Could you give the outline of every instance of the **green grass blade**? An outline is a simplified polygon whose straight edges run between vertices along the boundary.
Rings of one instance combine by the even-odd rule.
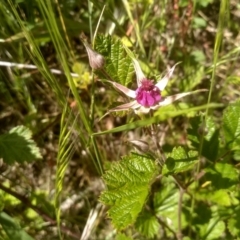
[[[140,120],[130,123],[114,128],[110,130],[100,132],[96,133],[93,133],[92,136],[104,135],[105,134],[113,133],[131,130],[134,129],[141,127],[145,127],[152,124],[157,123],[164,120],[182,115],[187,114],[194,112],[201,111],[199,110],[204,110],[207,108],[214,108],[223,107],[223,104],[214,103],[210,103],[210,104],[200,106],[186,109],[172,112],[163,113],[163,115],[161,115],[150,118],[144,120]]]
[[[62,239],[61,234],[60,226],[61,224],[61,218],[60,220],[61,212],[60,206],[61,198],[61,194],[63,189],[63,185],[65,173],[72,156],[74,152],[74,144],[71,140],[71,132],[69,129],[69,123],[64,120],[68,119],[67,110],[67,108],[64,108],[61,119],[60,133],[59,140],[59,148],[57,158],[57,168],[56,175],[55,188],[56,192],[55,197],[55,209],[58,227],[58,231],[60,239]]]

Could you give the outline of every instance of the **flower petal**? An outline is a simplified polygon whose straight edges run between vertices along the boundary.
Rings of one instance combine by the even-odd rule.
[[[110,81],[106,81],[110,83],[116,88],[122,92],[127,96],[132,98],[136,98],[136,95],[135,91],[132,90],[127,88],[127,87],[124,86],[115,82]]]
[[[105,61],[104,57],[99,53],[92,49],[90,45],[85,41],[83,39],[83,43],[87,51],[90,66],[94,69],[100,69],[104,67]]]
[[[207,89],[200,89],[195,91],[182,93],[170,96],[167,97],[162,99],[156,106],[150,108],[156,110],[158,108],[162,106],[165,106],[170,104],[179,99],[184,97],[188,95],[194,94],[199,92],[208,91]]]
[[[134,111],[137,115],[141,114],[145,114],[149,113],[149,112],[152,108],[153,107],[149,108],[151,107],[145,107],[140,105],[141,107],[139,109],[135,109]]]
[[[154,85],[156,86],[161,90],[159,91],[163,91],[165,88],[167,84],[173,73],[175,68],[180,62],[176,64],[169,70],[168,70],[167,74],[160,80]]]
[[[137,80],[137,84],[139,88],[141,85],[141,81],[146,78],[144,74],[141,69],[139,62],[135,59],[132,59],[133,61],[134,66],[136,74]]]
[[[141,106],[135,99],[134,101],[124,104],[118,106],[114,108],[109,110],[109,112],[114,112],[127,110],[131,109],[135,109]]]

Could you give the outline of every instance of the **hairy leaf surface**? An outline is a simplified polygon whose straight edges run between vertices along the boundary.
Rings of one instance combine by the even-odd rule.
[[[104,181],[107,186],[108,190],[102,193],[100,198],[101,202],[111,207],[109,208],[108,214],[117,229],[124,229],[129,225],[134,223],[138,215],[142,209],[147,198],[150,188],[152,181],[154,180],[157,173],[157,168],[153,160],[138,155],[132,154],[125,157],[119,162],[112,164],[111,169],[106,172],[103,177]]]
[[[223,129],[226,143],[229,145],[230,149],[231,149],[235,148],[240,149],[240,101],[238,101],[230,105],[225,109],[223,117]]]
[[[32,134],[30,130],[26,127],[24,126],[17,126],[9,131],[9,133],[4,134],[0,136],[0,158],[4,158],[2,160],[8,164],[12,164],[15,162],[23,163],[25,161],[30,162],[41,158],[40,150],[39,149],[36,144],[32,139]]]
[[[112,81],[117,82],[123,85],[127,86],[132,80],[134,73],[134,69],[131,58],[130,58],[126,52],[120,39],[114,37],[108,36],[98,35],[95,41],[96,50],[104,56],[106,62],[104,70],[105,70],[112,80]]]
[[[190,169],[197,163],[198,159],[198,154],[197,152],[192,150],[188,151],[187,151],[182,147],[175,147],[171,153],[167,155],[167,158],[166,163],[163,168],[163,174],[171,173],[175,173],[182,172],[186,171]]]

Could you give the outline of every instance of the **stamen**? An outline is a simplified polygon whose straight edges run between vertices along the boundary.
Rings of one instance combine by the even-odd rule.
[[[156,105],[161,99],[161,93],[158,87],[154,85],[153,80],[143,79],[141,83],[141,85],[136,91],[136,99],[138,103],[145,107],[150,107]]]

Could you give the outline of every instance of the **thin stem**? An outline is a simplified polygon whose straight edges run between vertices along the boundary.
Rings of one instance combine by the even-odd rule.
[[[94,76],[94,72],[92,68],[91,79],[92,79],[91,96],[91,100],[90,113],[90,117],[91,125],[93,128],[94,118],[94,114],[95,98],[95,87]],[[101,20],[105,9],[106,5],[104,5],[100,16],[94,33],[93,38],[93,40],[91,35],[91,39],[92,41],[92,45],[94,48],[94,44],[96,36],[100,23]],[[92,7],[91,9],[89,6],[89,13],[91,14]],[[89,5],[90,7],[90,2]]]
[[[182,232],[182,223],[181,218],[182,212],[183,196],[185,192],[185,190],[184,186],[180,183],[176,177],[177,176],[173,176],[174,179],[179,188],[179,192],[178,209],[178,227],[177,238],[178,240],[182,240],[183,237]]]
[[[71,57],[74,58],[74,54],[72,49],[70,41],[68,36],[66,27],[62,14],[58,1],[59,0],[55,0],[56,6],[57,6],[57,10],[59,15],[59,19],[60,19],[63,31],[65,35],[66,40],[69,48],[70,49]]]
[[[92,137],[91,135],[91,142],[92,142],[95,153],[95,155],[97,159],[97,163],[98,167],[97,169],[99,169],[101,175],[103,175],[104,171],[102,165],[100,154],[97,146],[96,140],[93,135]]]
[[[91,43],[93,39],[92,24],[92,2],[89,0],[88,1],[88,9],[89,23],[90,35]]]
[[[152,124],[151,127],[151,135],[153,140],[158,152],[158,157],[159,157],[158,159],[160,163],[161,166],[163,166],[165,162],[166,159],[162,149],[159,143],[157,136],[156,129],[154,124]]]
[[[161,166],[163,166],[165,162],[166,158],[161,146],[159,143],[159,141],[157,135],[158,132],[155,124],[152,124],[151,127],[151,135],[153,140],[158,152],[158,157],[159,157],[158,159]],[[150,111],[150,116],[153,117],[152,111],[151,113]]]
[[[95,86],[94,77],[94,73],[92,69],[91,78],[92,83],[91,90],[91,99],[90,112],[89,116],[91,124],[91,128],[93,128],[94,120],[94,114],[95,98]]]
[[[101,20],[105,9],[106,5],[104,5],[101,12],[97,25],[94,33],[93,37],[92,41],[93,39],[93,48],[94,46],[96,35],[97,34],[100,23]]]
[[[0,61],[0,66],[11,67],[11,68],[15,67],[19,69],[34,69],[38,70],[40,68],[35,65],[30,64],[26,64],[16,63],[4,61]],[[60,75],[62,74],[64,75],[65,73],[63,71],[56,69],[49,69],[50,72],[54,74]],[[80,76],[76,73],[68,73],[73,77],[78,77]]]
[[[178,231],[177,236],[178,240],[182,240],[183,235],[182,234],[182,224],[181,220],[182,210],[182,206],[184,191],[185,190],[180,187],[179,190],[179,194],[178,209]]]

